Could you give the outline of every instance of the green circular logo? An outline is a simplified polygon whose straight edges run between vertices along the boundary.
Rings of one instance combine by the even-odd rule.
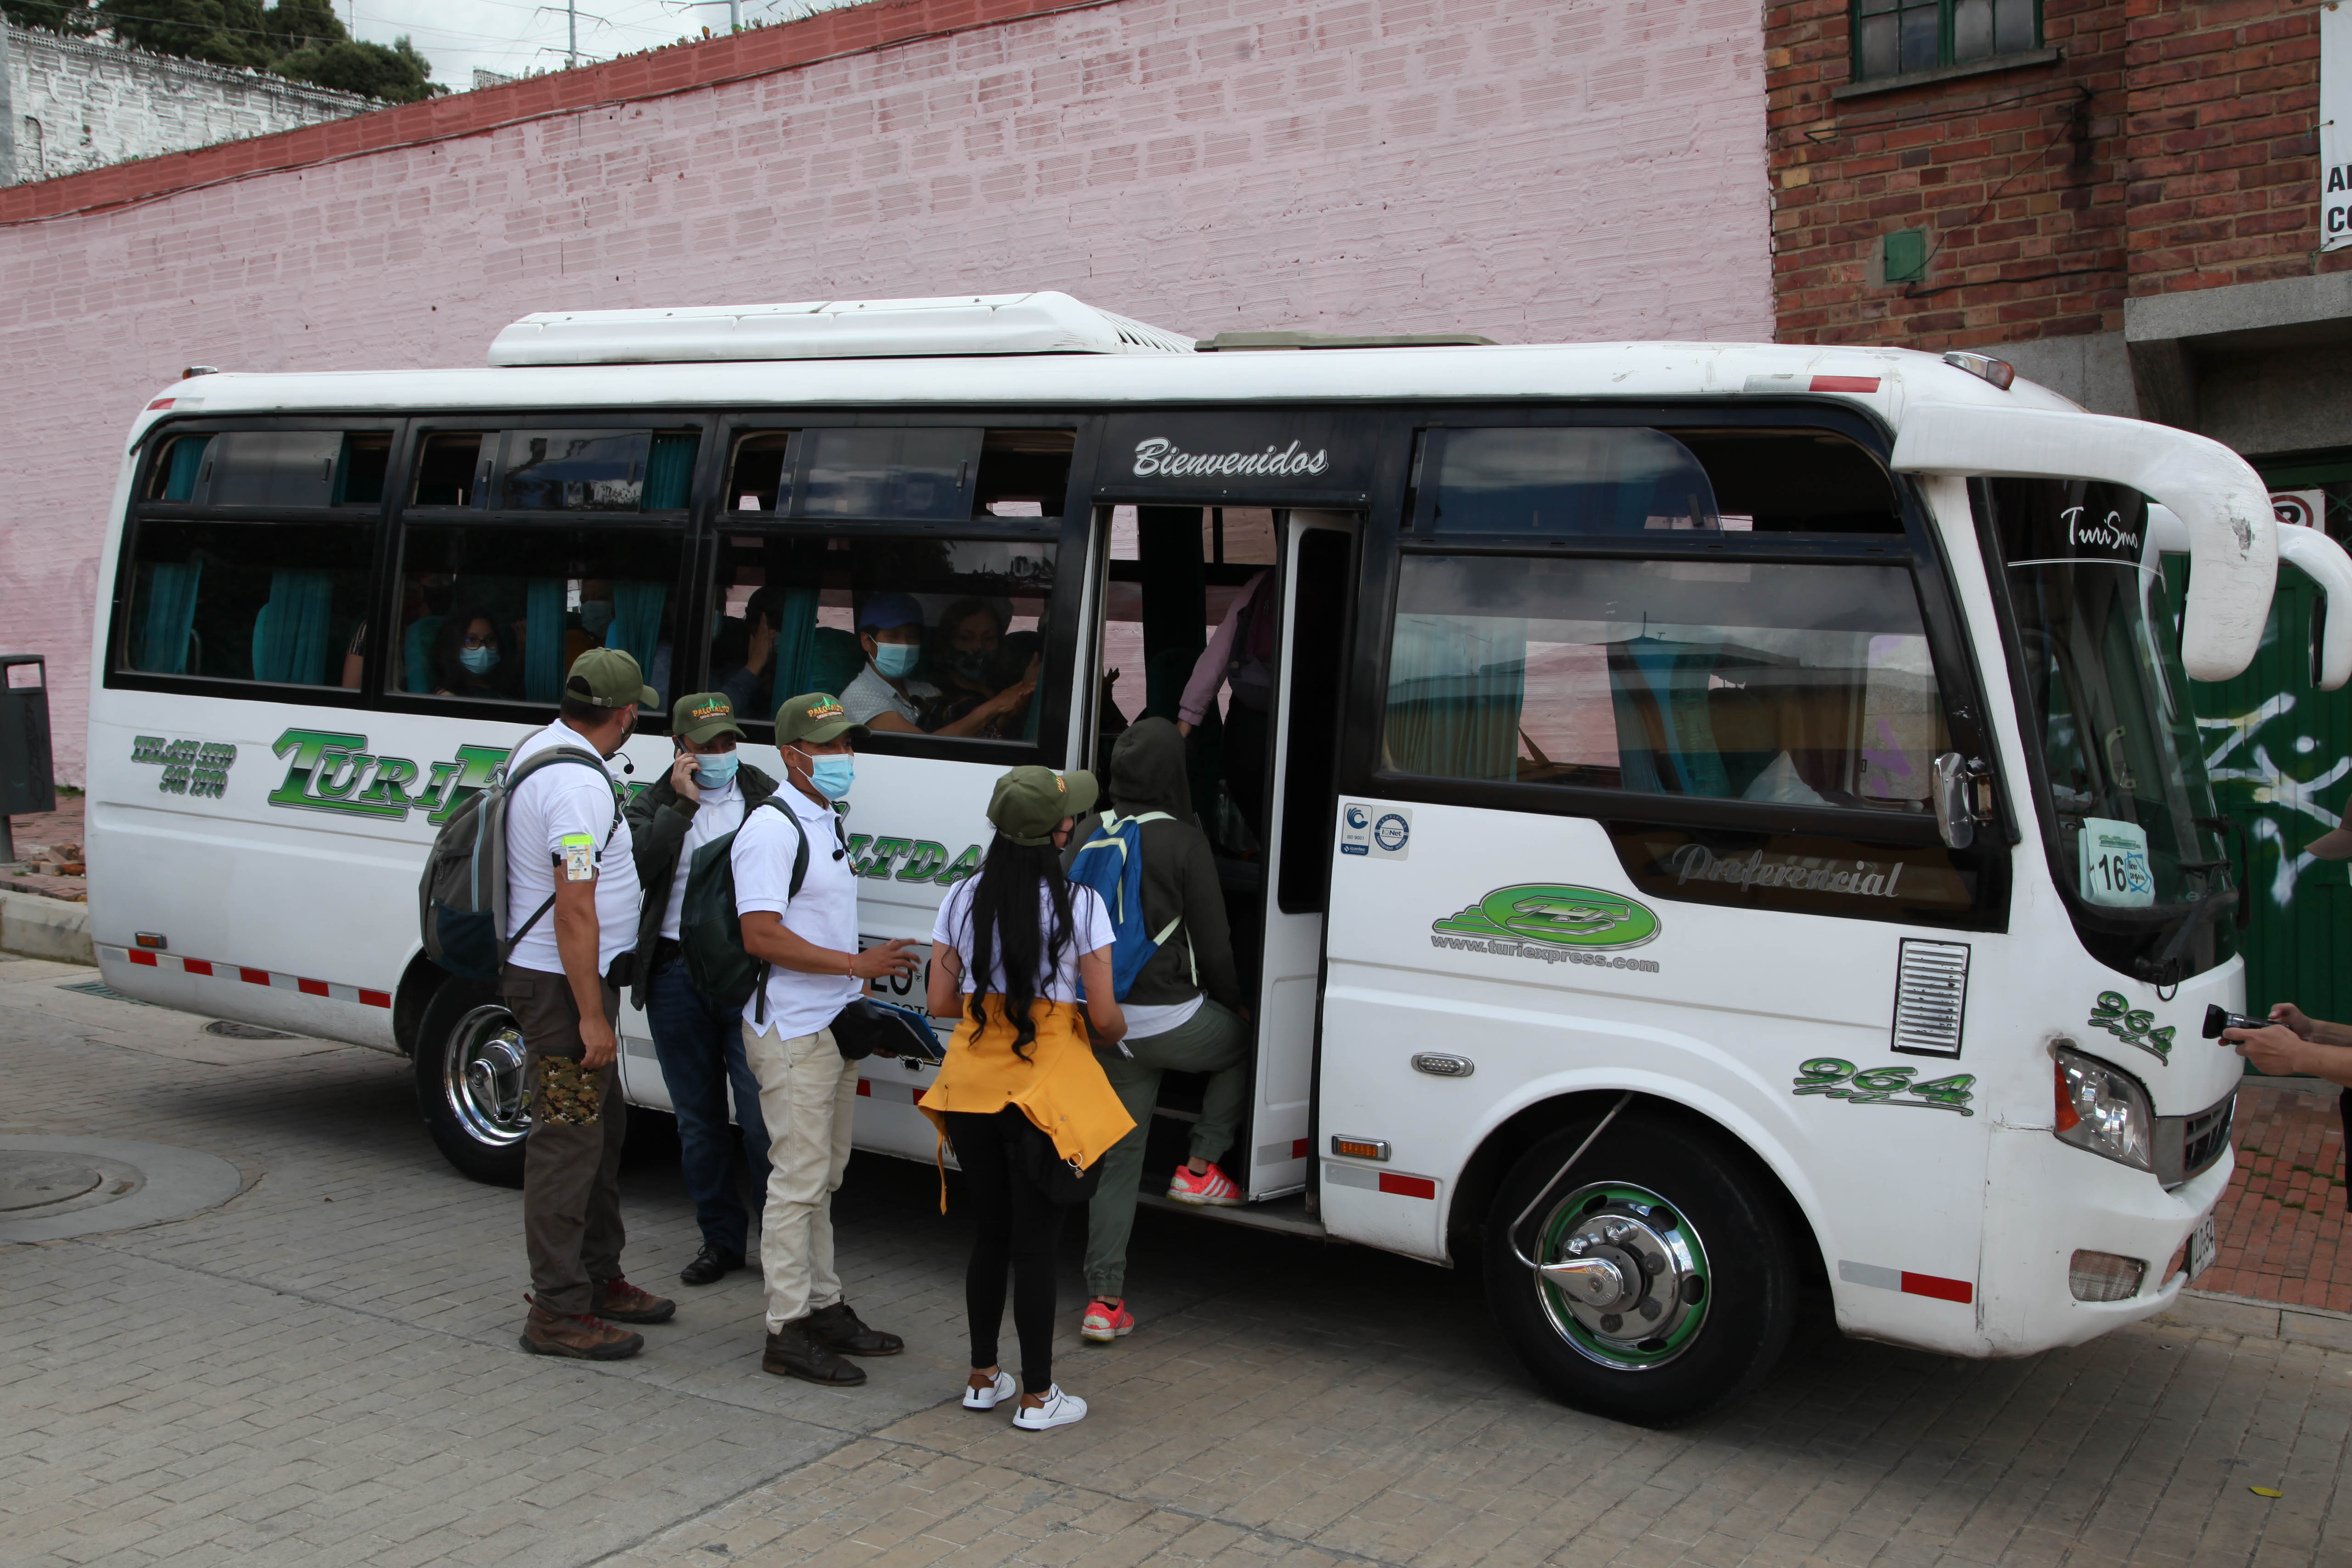
[[[1457,934],[1508,938],[1587,951],[1633,948],[1648,942],[1659,935],[1660,921],[1645,905],[1623,895],[1580,886],[1555,884],[1520,884],[1494,890],[1471,908],[1434,923],[1433,930]]]

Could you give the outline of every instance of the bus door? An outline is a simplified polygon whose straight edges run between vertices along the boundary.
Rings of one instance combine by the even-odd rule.
[[[1304,1189],[1309,1167],[1320,971],[1334,822],[1335,760],[1348,636],[1348,611],[1360,518],[1347,512],[1294,510],[1278,515],[1282,543],[1282,615],[1276,694],[1269,725],[1261,973],[1256,988],[1257,1050],[1246,1162],[1236,1150],[1231,1169],[1246,1164],[1248,1194],[1256,1201]]]

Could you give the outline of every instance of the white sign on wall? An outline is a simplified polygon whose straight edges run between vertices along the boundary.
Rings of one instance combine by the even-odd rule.
[[[2271,498],[2276,521],[2280,525],[2324,528],[2326,513],[2326,493],[2324,489],[2301,489],[2273,492]]]
[[[2339,3],[2323,5],[2320,10],[2321,45],[2319,131],[2322,178],[2321,250],[2333,250],[2352,245],[2352,9]]]

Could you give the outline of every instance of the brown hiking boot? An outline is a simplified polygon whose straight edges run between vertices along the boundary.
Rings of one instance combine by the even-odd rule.
[[[761,1364],[764,1372],[832,1386],[853,1386],[866,1383],[867,1375],[864,1370],[845,1360],[808,1331],[809,1319],[804,1317],[768,1333]]]
[[[649,1294],[618,1276],[593,1285],[592,1311],[602,1318],[623,1323],[647,1324],[667,1321],[676,1313],[676,1301]]]
[[[520,1339],[521,1347],[530,1353],[603,1361],[625,1359],[635,1355],[643,1346],[643,1335],[615,1327],[593,1316],[552,1313],[533,1303]]]

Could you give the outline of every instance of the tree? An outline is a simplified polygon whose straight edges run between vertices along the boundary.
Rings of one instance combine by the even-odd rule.
[[[267,67],[277,53],[264,29],[266,15],[257,0],[97,0],[95,11],[99,23],[120,41],[148,50],[226,66],[254,68]]]
[[[394,103],[414,102],[446,91],[429,80],[430,62],[416,50],[404,35],[391,47],[346,39],[319,44],[281,57],[268,68],[281,76],[333,89],[354,93]]]
[[[95,31],[99,23],[86,0],[0,0],[0,16],[21,27],[37,27],[77,37],[87,37]]]

